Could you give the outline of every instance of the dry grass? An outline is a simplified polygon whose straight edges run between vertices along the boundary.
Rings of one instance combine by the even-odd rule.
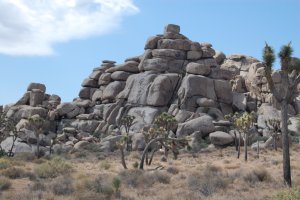
[[[188,177],[188,186],[192,191],[199,192],[205,197],[210,196],[214,194],[220,190],[225,190],[230,182],[232,182],[231,178],[227,176],[227,175],[223,173],[221,168],[217,166],[211,165],[207,165],[201,172],[192,174]]]
[[[52,181],[51,187],[53,194],[60,196],[64,196],[72,194],[74,192],[73,179],[71,177],[67,176],[62,176],[64,177],[59,177]]]
[[[227,148],[220,151],[203,152],[191,154],[180,154],[176,161],[170,157],[166,163],[159,160],[162,155],[158,152],[155,156],[151,166],[146,165],[144,171],[139,170],[134,167],[140,156],[140,152],[132,152],[126,156],[128,171],[122,168],[118,152],[111,154],[89,154],[88,158],[77,158],[73,155],[65,155],[71,160],[52,158],[36,159],[26,154],[24,158],[0,158],[0,173],[4,174],[5,170],[11,170],[12,174],[18,174],[16,169],[21,169],[23,173],[16,179],[9,179],[0,175],[0,184],[2,179],[9,182],[10,186],[3,189],[0,198],[16,200],[20,199],[77,200],[117,199],[138,200],[183,200],[206,199],[210,200],[271,199],[288,199],[289,195],[293,197],[299,193],[300,177],[300,166],[299,145],[294,145],[291,150],[291,162],[293,183],[296,189],[286,190],[282,180],[282,151],[262,150],[259,158],[255,158],[256,152],[250,150],[248,163],[244,161],[241,153],[241,159],[237,160],[234,148]],[[117,176],[120,182],[118,195],[116,188],[117,183],[112,180]],[[37,173],[37,179],[29,179],[29,173]],[[67,175],[67,178],[60,175]]]
[[[4,170],[1,171],[1,173],[2,175],[11,179],[14,179],[26,177],[27,175],[26,171],[23,169],[21,168],[11,167],[9,168],[8,168]]]
[[[11,182],[8,178],[0,176],[0,192],[6,190],[10,188],[11,184]]]
[[[71,163],[67,161],[61,157],[55,156],[57,157],[54,157],[50,160],[44,163],[40,164],[35,167],[34,171],[37,176],[41,178],[54,178],[60,175],[62,175],[70,173],[72,171],[72,167]]]

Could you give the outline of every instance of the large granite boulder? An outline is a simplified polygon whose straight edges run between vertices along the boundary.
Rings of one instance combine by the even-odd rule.
[[[74,121],[71,124],[71,126],[75,128],[80,131],[85,132],[92,134],[93,134],[96,129],[98,126],[100,122],[96,120],[78,120],[78,119]]]
[[[219,101],[223,103],[231,104],[232,102],[232,89],[229,81],[223,80],[214,80],[214,87],[216,95]]]
[[[183,51],[171,49],[154,49],[152,52],[153,57],[167,59],[175,59],[182,60],[186,59],[186,53]]]
[[[38,83],[30,83],[27,89],[27,91],[32,91],[35,89],[41,90],[44,94],[46,91],[46,86],[44,84]]]
[[[109,99],[111,100],[115,99],[116,96],[124,89],[126,84],[125,81],[115,81],[113,82],[112,82],[107,86],[103,92],[102,99],[103,100]]]
[[[32,153],[32,147],[27,144],[23,142],[22,141],[21,139],[17,138],[14,145],[13,152],[14,154],[23,153]],[[13,139],[12,137],[9,137],[7,138],[1,142],[1,145],[2,149],[6,151],[6,152],[10,151],[11,147],[12,147]]]
[[[156,77],[150,87],[148,92],[147,105],[154,106],[166,106],[170,101],[173,95],[174,95],[174,91],[176,87],[179,80],[179,76],[176,74],[163,74]]]
[[[190,63],[186,66],[186,69],[187,73],[198,75],[209,75],[210,71],[211,71],[210,66],[197,63],[192,62]]]
[[[12,118],[17,122],[19,122],[22,118],[24,119],[28,119],[34,115],[38,114],[39,115],[43,118],[46,118],[47,116],[48,111],[44,108],[40,107],[34,107],[25,105],[21,105],[19,106],[13,106],[7,111],[6,116]]]
[[[149,125],[153,123],[156,116],[157,116],[163,112],[166,111],[166,108],[143,106],[145,107],[135,107],[131,108],[128,112],[128,115],[134,116],[135,118],[131,127],[131,130],[136,132],[141,130],[145,125]]]
[[[259,128],[267,128],[265,122],[266,121],[270,119],[275,119],[280,120],[280,111],[273,107],[272,105],[264,103],[264,104],[261,105],[257,112],[258,115],[257,124]]]
[[[215,131],[217,132],[213,132],[209,134],[209,137],[212,144],[217,145],[223,146],[226,145],[231,144],[234,140],[234,138],[229,134],[225,132],[219,131]]]
[[[162,107],[167,105],[170,101],[173,95],[175,88],[176,87],[180,77],[176,74],[171,73],[169,74],[163,74],[159,75],[154,73],[145,72],[140,74],[133,75],[128,78],[125,89],[118,95],[118,99],[127,99],[127,102],[131,104],[155,106],[159,106]]]
[[[215,130],[215,128],[213,124],[212,118],[206,115],[204,116],[203,116],[196,118],[184,123],[178,124],[178,128],[176,134],[179,137],[190,135],[195,132],[197,131],[201,131],[202,137],[208,136],[207,135]]]

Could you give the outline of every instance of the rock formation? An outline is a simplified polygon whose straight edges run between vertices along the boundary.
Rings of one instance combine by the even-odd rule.
[[[261,133],[267,134],[264,130],[264,120],[268,118],[279,117],[277,110],[278,106],[272,97],[264,73],[264,69],[259,60],[248,56],[240,55],[227,56],[221,52],[216,52],[209,43],[193,42],[180,33],[180,26],[170,24],[166,26],[163,34],[150,37],[146,42],[143,55],[128,58],[122,64],[118,64],[114,61],[104,60],[100,67],[93,69],[92,73],[82,83],[82,87],[77,98],[73,102],[61,103],[59,96],[46,94],[46,87],[42,84],[33,83],[29,85],[28,90],[16,104],[2,108],[6,115],[12,117],[18,122],[17,126],[21,128],[28,118],[33,115],[38,114],[50,122],[45,132],[45,138],[50,138],[56,135],[61,144],[70,147],[78,146],[84,141],[98,141],[94,136],[100,138],[100,144],[106,152],[112,150],[121,133],[120,126],[120,119],[125,115],[135,116],[135,120],[131,129],[131,134],[135,135],[141,140],[139,134],[143,127],[152,124],[156,116],[163,112],[167,112],[175,117],[179,125],[173,130],[177,137],[188,135],[196,135],[203,138],[208,136],[215,145],[227,145],[233,142],[232,136],[228,133],[230,124],[224,121],[224,116],[235,111],[259,111],[258,128]],[[292,116],[300,112],[300,98],[297,98],[293,105],[289,105],[289,112]],[[275,83],[280,87],[281,78],[279,72],[274,72],[272,76]],[[29,139],[20,138],[25,142]]]

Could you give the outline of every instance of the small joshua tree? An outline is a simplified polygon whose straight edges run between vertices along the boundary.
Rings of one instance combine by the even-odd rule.
[[[176,159],[178,154],[178,146],[182,143],[183,146],[187,145],[187,139],[185,138],[177,138],[169,137],[169,131],[171,130],[172,126],[176,124],[177,123],[174,117],[173,116],[166,113],[163,113],[157,117],[154,122],[156,126],[155,128],[151,128],[147,131],[144,131],[144,134],[146,142],[146,146],[144,150],[142,155],[141,160],[139,167],[139,169],[143,169],[145,158],[147,161],[147,156],[149,152],[149,149],[153,147],[154,144],[160,144],[165,150],[165,156],[167,156],[167,152],[170,148],[172,150],[174,157],[174,159]],[[154,148],[151,153],[151,157],[148,163],[150,165],[154,154],[158,149]]]
[[[169,134],[170,131],[173,126],[177,124],[175,117],[165,112],[156,117],[156,118],[154,122],[159,128],[163,128],[165,130],[163,135],[164,135],[165,138],[168,138]],[[171,144],[163,143],[162,142],[162,146],[164,146],[164,153],[167,160],[168,154],[168,150],[171,149],[176,149],[172,146],[175,145],[172,141]],[[174,155],[174,158],[177,158],[177,154],[176,151],[172,151]]]
[[[117,198],[119,199],[121,195],[120,191],[121,183],[121,179],[117,176],[113,178],[112,183],[112,184],[115,189],[115,194],[116,198]]]
[[[130,128],[132,125],[135,118],[136,117],[129,115],[124,116],[121,120],[121,126],[124,126],[126,134],[126,149],[127,151],[131,151],[132,148],[131,147],[132,142],[130,137],[129,134]]]
[[[45,120],[38,115],[34,115],[28,119],[27,127],[28,129],[33,131],[36,137],[37,141],[37,149],[36,154],[37,158],[40,158],[40,135],[43,133],[45,124]]]
[[[280,121],[281,120],[275,119],[268,119],[270,120],[266,120],[265,123],[268,128],[271,132],[271,135],[273,139],[273,148],[274,148],[276,152],[277,150],[277,142],[279,139],[279,134],[277,134],[281,132]]]
[[[248,157],[248,153],[247,151],[249,135],[250,131],[254,126],[254,124],[256,120],[256,116],[254,112],[248,113],[249,112],[244,112],[243,115],[235,119],[234,123],[235,125],[238,129],[243,135],[244,144],[245,152],[245,161],[247,161]]]
[[[233,129],[234,137],[235,148],[237,152],[237,158],[239,158],[240,154],[241,137],[241,133],[239,132],[238,131],[239,135],[239,138],[237,138],[237,133],[236,128],[238,127],[236,127],[234,122],[238,117],[241,114],[237,113],[231,114],[233,113],[226,115],[223,117],[231,123],[231,128]]]
[[[51,141],[49,149],[49,153],[50,155],[53,154],[53,147],[56,142],[57,142],[57,137],[56,139],[57,135],[55,135],[55,137],[51,139]]]
[[[117,142],[117,146],[120,150],[121,156],[121,163],[124,169],[127,169],[127,165],[126,164],[124,150],[127,143],[127,140],[125,136],[123,136],[120,141]]]
[[[152,128],[154,127],[148,128],[144,127],[143,134],[145,139],[145,143],[147,144],[151,141],[159,136],[163,136],[165,133],[165,129],[163,128]],[[157,144],[156,146],[152,147],[150,155],[150,159],[148,153],[150,152],[145,152],[145,159],[146,165],[151,165],[155,152],[159,149]],[[147,129],[149,130],[146,130]]]

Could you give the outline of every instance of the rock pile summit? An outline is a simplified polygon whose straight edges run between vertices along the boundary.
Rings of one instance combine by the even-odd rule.
[[[172,130],[177,137],[192,135],[196,138],[209,137],[214,145],[226,145],[232,143],[233,137],[230,133],[230,124],[223,119],[225,115],[238,111],[258,111],[258,131],[267,136],[264,120],[269,118],[280,117],[278,107],[269,90],[262,63],[255,58],[243,55],[233,55],[227,56],[221,52],[216,52],[210,43],[201,43],[192,41],[182,34],[178,25],[169,24],[165,28],[163,34],[150,37],[146,42],[144,54],[128,58],[122,64],[118,64],[114,61],[104,60],[100,67],[93,69],[92,73],[82,83],[82,87],[77,98],[72,102],[61,103],[60,96],[46,94],[46,87],[42,84],[33,83],[29,85],[28,90],[16,104],[3,107],[7,115],[14,118],[18,122],[17,127],[21,128],[29,117],[38,114],[50,122],[42,138],[46,147],[51,138],[56,136],[60,143],[54,148],[78,148],[83,144],[90,142],[97,142],[106,151],[113,151],[116,143],[120,138],[121,131],[119,127],[121,118],[126,115],[136,116],[134,122],[130,129],[134,142],[134,149],[139,147],[143,137],[141,132],[144,127],[152,124],[156,116],[163,112],[167,112],[175,117],[179,125]],[[289,113],[293,116],[300,112],[300,102],[298,97],[295,102],[289,106]],[[272,76],[278,88],[281,81],[279,72],[274,72]],[[35,137],[31,133],[19,139],[19,144],[27,140],[28,150],[31,145],[27,137]],[[94,135],[102,140],[97,140]]]

